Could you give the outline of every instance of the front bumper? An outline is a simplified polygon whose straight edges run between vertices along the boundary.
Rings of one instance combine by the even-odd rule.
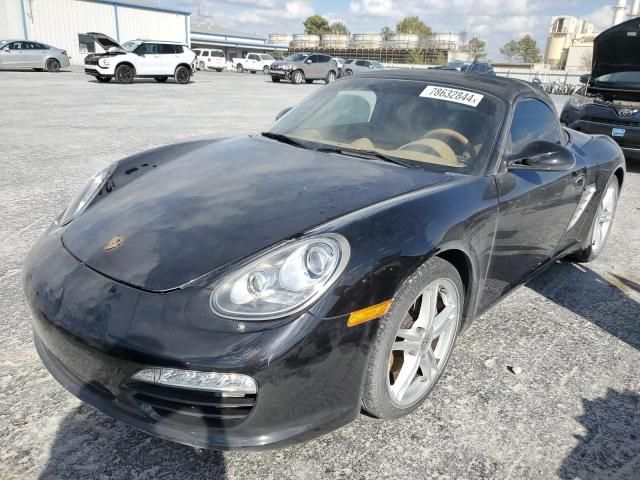
[[[349,423],[359,414],[363,381],[373,327],[346,328],[346,318],[323,319],[308,313],[296,318],[269,324],[246,324],[246,331],[240,332],[235,321],[214,318],[208,308],[208,290],[197,288],[162,294],[150,293],[115,282],[79,263],[62,245],[60,232],[53,226],[37,243],[25,262],[23,278],[25,293],[33,315],[33,328],[37,350],[50,373],[74,395],[103,412],[146,432],[187,445],[224,450],[241,448],[258,449],[277,447],[309,439]],[[131,374],[148,366],[162,366],[195,370],[241,373],[252,376],[258,384],[258,395],[236,398],[166,387],[157,388],[131,381]],[[208,319],[200,318],[205,311]]]
[[[290,71],[269,69],[269,75],[280,78],[287,79],[289,78]]]
[[[589,134],[596,134],[609,136],[621,147],[627,158],[632,159],[640,159],[640,119],[638,114],[632,117],[622,117],[618,116],[614,109],[603,105],[593,104],[578,108],[568,104],[564,108],[561,114],[561,122],[565,123],[569,128]],[[613,136],[614,129],[620,129],[624,130],[624,136]]]

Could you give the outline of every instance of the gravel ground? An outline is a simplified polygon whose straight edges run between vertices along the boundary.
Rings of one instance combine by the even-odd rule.
[[[142,81],[130,86],[99,84],[78,73],[0,72],[0,104],[4,113],[0,128],[0,344],[0,478],[180,479],[221,478],[241,479],[324,478],[559,479],[637,479],[640,471],[640,177],[640,164],[631,164],[608,247],[597,261],[587,266],[562,262],[520,289],[475,323],[460,340],[444,377],[425,404],[411,416],[391,423],[362,416],[349,426],[311,442],[283,450],[260,453],[223,453],[198,451],[143,434],[82,404],[56,383],[41,365],[32,343],[28,311],[20,287],[21,262],[33,242],[89,175],[118,158],[155,146],[196,137],[241,135],[266,128],[279,110],[302,99],[321,85],[272,84],[263,74],[200,73],[189,86]]]

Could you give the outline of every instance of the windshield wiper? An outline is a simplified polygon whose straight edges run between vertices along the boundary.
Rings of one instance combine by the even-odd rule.
[[[399,159],[384,154],[375,150],[367,150],[353,149],[338,147],[322,147],[317,149],[319,152],[335,153],[363,158],[374,158],[409,168],[412,166],[409,162],[405,162]]]
[[[284,143],[301,148],[310,149],[309,145],[303,142],[297,140],[289,136],[283,134],[272,132],[267,131],[260,134],[265,137],[273,139],[280,142]]]

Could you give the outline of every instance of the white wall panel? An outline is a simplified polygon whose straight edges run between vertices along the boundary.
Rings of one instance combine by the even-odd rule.
[[[185,21],[185,15],[137,9],[118,6],[118,12],[120,39],[122,43],[129,40],[140,38],[174,41],[188,44],[188,38],[185,32],[185,24],[190,23]]]
[[[0,39],[10,39],[15,38],[20,39],[24,37],[20,0],[0,0]]]
[[[72,64],[79,65],[83,64],[84,58],[79,49],[78,34],[90,31],[99,32],[116,37],[114,8],[110,5],[78,0],[25,0],[25,6],[28,12],[27,23],[30,39],[37,40],[65,49],[71,57]]]

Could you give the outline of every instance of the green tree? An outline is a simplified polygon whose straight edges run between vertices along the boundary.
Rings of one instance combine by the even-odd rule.
[[[432,31],[430,27],[425,24],[420,18],[416,16],[406,17],[402,20],[397,23],[396,30],[398,33],[415,34],[422,36],[426,36],[431,35]]]
[[[326,19],[319,15],[314,15],[309,17],[304,21],[305,33],[312,35],[319,35],[326,34],[331,32],[329,23]]]
[[[350,32],[347,26],[342,22],[335,22],[330,25],[330,32],[334,34],[348,35],[351,33]]]
[[[408,58],[407,56],[407,62],[411,64],[424,64],[425,62],[425,54],[424,56],[425,50],[423,49],[414,49],[409,52]]]
[[[393,34],[394,32],[390,27],[386,26],[381,29],[381,35],[384,41],[388,41]]]
[[[468,52],[472,55],[474,60],[478,60],[486,57],[486,52],[485,50],[486,46],[486,42],[481,40],[474,36],[467,44],[467,48]]]
[[[520,51],[518,42],[512,40],[507,43],[501,48],[500,47],[500,52],[509,62],[513,62],[514,58],[518,56]]]
[[[542,58],[540,50],[537,46],[537,42],[528,34],[527,34],[517,42],[518,48],[518,54],[521,58],[524,63],[537,63],[543,60]]]

